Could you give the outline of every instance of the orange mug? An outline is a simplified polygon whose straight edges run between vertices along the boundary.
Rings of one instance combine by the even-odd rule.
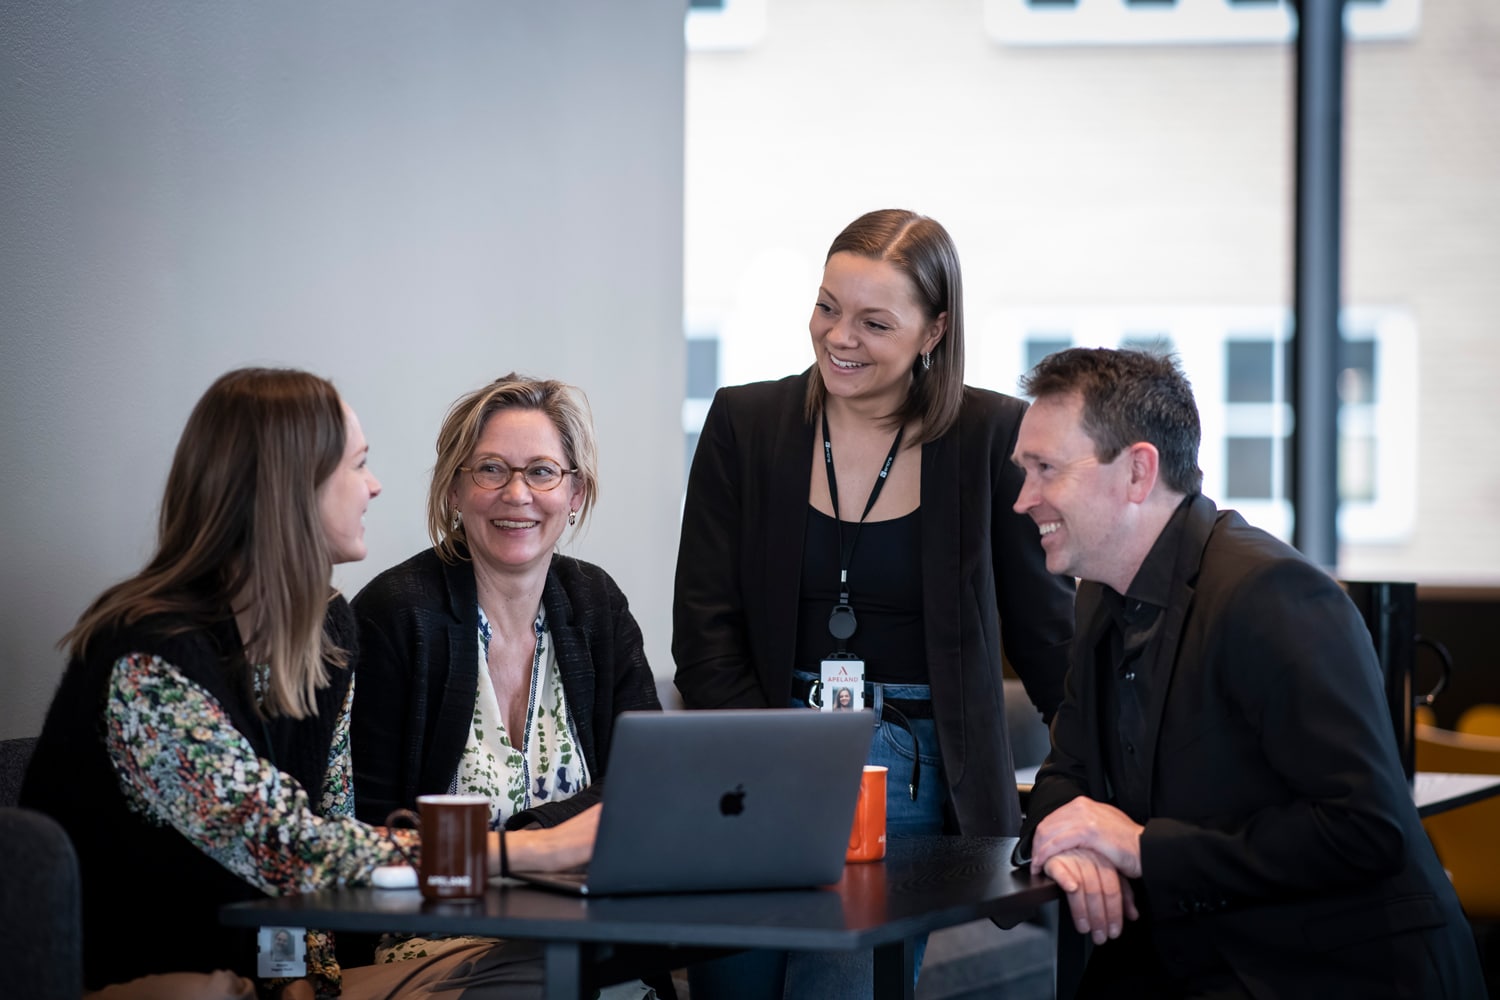
[[[846,862],[868,862],[882,860],[886,853],[886,824],[887,768],[883,766],[866,765],[863,770],[846,857]]]

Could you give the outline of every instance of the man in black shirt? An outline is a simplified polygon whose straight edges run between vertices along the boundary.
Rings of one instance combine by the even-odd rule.
[[[1022,422],[1013,459],[1027,475],[1015,507],[1037,522],[1049,571],[1080,577],[1067,689],[1052,728],[1053,747],[1031,794],[1016,860],[1054,877],[1066,892],[1075,926],[1094,941],[1079,996],[1352,997],[1473,997],[1484,993],[1471,931],[1419,821],[1399,759],[1373,645],[1359,614],[1334,579],[1286,545],[1201,495],[1198,414],[1190,387],[1174,360],[1145,352],[1073,349],[1048,356],[1022,382],[1035,401]]]

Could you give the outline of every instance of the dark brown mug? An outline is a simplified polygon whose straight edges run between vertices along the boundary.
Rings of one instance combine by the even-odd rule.
[[[401,819],[419,826],[421,834],[421,850],[418,868],[418,883],[424,898],[435,900],[477,899],[483,896],[487,883],[488,829],[490,807],[488,798],[480,795],[424,795],[417,798],[420,815],[405,809],[397,809],[388,816],[386,826],[393,826]]]

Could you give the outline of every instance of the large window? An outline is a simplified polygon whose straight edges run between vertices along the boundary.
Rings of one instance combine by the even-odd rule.
[[[1096,307],[1087,309],[1005,309],[987,318],[971,356],[969,382],[1014,393],[1017,373],[1053,351],[1070,346],[1136,347],[1177,353],[1193,383],[1203,425],[1202,463],[1207,494],[1281,537],[1291,538],[1292,514],[1289,498],[1290,441],[1295,417],[1290,401],[1291,316],[1281,309],[1116,309]],[[1339,385],[1339,536],[1351,543],[1390,543],[1410,539],[1415,517],[1416,336],[1412,317],[1397,309],[1350,308],[1344,312]]]
[[[964,266],[970,382],[1014,393],[1020,376],[1039,356],[1068,344],[1167,344],[1183,358],[1204,412],[1203,463],[1212,497],[1283,537],[1290,537],[1288,441],[1295,427],[1287,389],[1293,275],[1295,11],[1289,0],[998,0],[874,4],[859,0],[723,0],[721,13],[695,12],[689,19],[724,21],[736,6],[752,29],[731,50],[689,42],[684,282],[691,371],[683,431],[695,434],[715,385],[786,376],[811,363],[807,325],[825,248],[841,227],[870,208],[905,207],[936,217],[953,233]],[[1500,338],[1493,334],[1500,311],[1500,148],[1491,122],[1500,27],[1491,0],[1344,0],[1346,26],[1342,244],[1343,351],[1338,393],[1340,575],[1437,583],[1500,582],[1500,471],[1491,429],[1500,425]]]

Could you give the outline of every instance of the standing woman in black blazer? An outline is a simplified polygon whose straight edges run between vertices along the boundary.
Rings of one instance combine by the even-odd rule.
[[[677,685],[688,708],[820,706],[826,660],[853,661],[863,667],[863,705],[879,715],[870,762],[888,765],[888,832],[1014,836],[1021,820],[1003,706],[1002,648],[1046,721],[1059,703],[1073,621],[1072,580],[1047,573],[1033,523],[1011,510],[1022,479],[1010,457],[1025,405],[1021,400],[964,385],[962,291],[958,255],[944,227],[908,210],[881,210],[856,219],[831,244],[809,326],[816,363],[800,376],[719,390],[708,413],[690,473],[676,573],[673,646]],[[872,967],[868,953],[851,969],[829,958],[796,956],[784,975],[793,993],[822,996],[868,994]],[[780,964],[757,979],[749,967],[760,955],[721,979],[707,966],[694,974],[714,996],[780,996]]]

